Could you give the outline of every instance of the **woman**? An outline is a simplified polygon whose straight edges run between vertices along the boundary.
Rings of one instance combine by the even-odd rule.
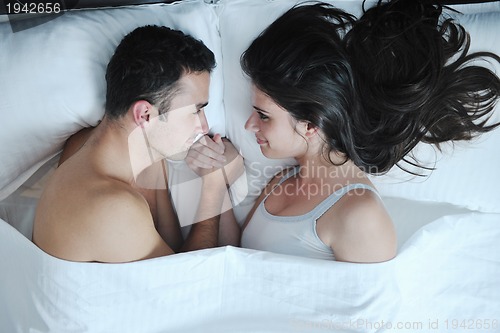
[[[270,25],[250,46],[242,56],[242,67],[253,83],[254,112],[246,123],[246,129],[254,132],[262,153],[269,158],[296,158],[298,165],[284,173],[275,176],[261,194],[243,227],[241,245],[245,247],[314,258],[366,263],[390,260],[396,255],[397,241],[392,221],[367,175],[384,173],[401,161],[419,165],[406,157],[419,141],[437,144],[451,140],[467,140],[498,125],[486,125],[486,119],[491,112],[500,92],[500,80],[486,68],[467,64],[472,60],[483,57],[499,61],[498,56],[487,53],[467,54],[469,39],[463,28],[449,20],[439,23],[442,7],[417,1],[394,0],[368,9],[357,22],[349,15],[326,4],[306,5],[292,8]]]

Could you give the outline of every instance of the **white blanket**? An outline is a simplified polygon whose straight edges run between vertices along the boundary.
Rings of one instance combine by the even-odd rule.
[[[397,312],[399,297],[393,262],[377,265],[361,265],[320,261],[229,247],[206,250],[126,264],[75,263],[56,259],[46,254],[2,220],[0,224],[0,269],[3,275],[0,290],[0,332],[197,332],[201,330],[213,332],[281,332],[304,331],[304,326],[310,332],[323,329],[321,325],[346,323],[347,331],[366,331],[349,328],[349,321],[360,319],[369,321],[388,320]]]
[[[443,217],[419,230],[402,248],[396,260],[397,273],[403,301],[398,321],[423,323],[423,331],[436,332],[500,332],[500,214],[471,213],[462,215]]]
[[[479,332],[478,325],[489,326],[488,332],[500,332],[500,214],[470,214],[442,218],[426,226],[407,242],[396,259],[382,264],[357,264],[321,261],[230,247],[219,248],[124,264],[77,263],[60,260],[47,255],[4,221],[0,221],[0,332],[6,332],[243,332],[371,332],[389,330],[416,332],[460,332],[459,324],[477,328],[469,331]]]

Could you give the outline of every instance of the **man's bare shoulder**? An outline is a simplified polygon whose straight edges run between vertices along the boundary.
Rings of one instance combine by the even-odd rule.
[[[133,212],[147,212],[148,205],[140,193],[129,184],[113,179],[100,180],[100,181],[90,188],[88,190],[89,200],[92,200],[92,204],[96,209],[110,211],[104,208],[111,206],[118,207],[121,209],[127,209]]]
[[[53,212],[50,216],[51,220],[41,220],[35,225],[34,240],[41,248],[50,254],[62,259],[77,261],[119,262],[128,262],[171,254],[174,253],[163,240],[155,228],[147,202],[139,193],[128,184],[112,179],[91,182],[80,188],[80,194],[74,196],[65,202],[60,202],[47,208]],[[61,207],[62,213],[55,213]]]
[[[89,238],[88,242],[93,244],[94,254],[94,261],[109,262],[122,262],[138,260],[172,254],[173,252],[160,236],[155,228],[148,204],[142,196],[130,186],[125,184],[115,184],[106,188],[96,189],[89,204],[89,213],[87,217],[92,220],[92,233]]]

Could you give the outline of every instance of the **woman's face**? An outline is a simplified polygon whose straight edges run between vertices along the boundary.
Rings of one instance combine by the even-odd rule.
[[[254,110],[245,125],[245,129],[253,132],[264,156],[274,159],[288,158],[302,156],[307,150],[307,145],[305,140],[296,130],[297,121],[291,116],[289,112],[276,103],[273,99],[253,85],[253,106]]]

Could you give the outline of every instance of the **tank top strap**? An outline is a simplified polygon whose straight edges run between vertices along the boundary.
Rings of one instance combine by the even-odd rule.
[[[337,190],[325,199],[317,206],[313,210],[313,214],[314,220],[318,219],[346,194],[353,190],[359,189],[363,189],[372,191],[378,195],[378,193],[375,188],[369,185],[360,183],[355,183],[353,184],[349,184]]]
[[[300,168],[299,166],[294,166],[292,169],[288,170],[286,174],[278,181],[278,183],[273,186],[272,190],[268,192],[263,200],[262,199],[261,206],[265,202],[268,196],[278,187],[285,181],[289,178],[293,176],[297,173]]]
[[[281,185],[281,184],[289,178],[292,177],[299,171],[300,167],[301,166],[294,166],[292,169],[288,170],[288,171],[279,181],[276,185],[277,186]]]

